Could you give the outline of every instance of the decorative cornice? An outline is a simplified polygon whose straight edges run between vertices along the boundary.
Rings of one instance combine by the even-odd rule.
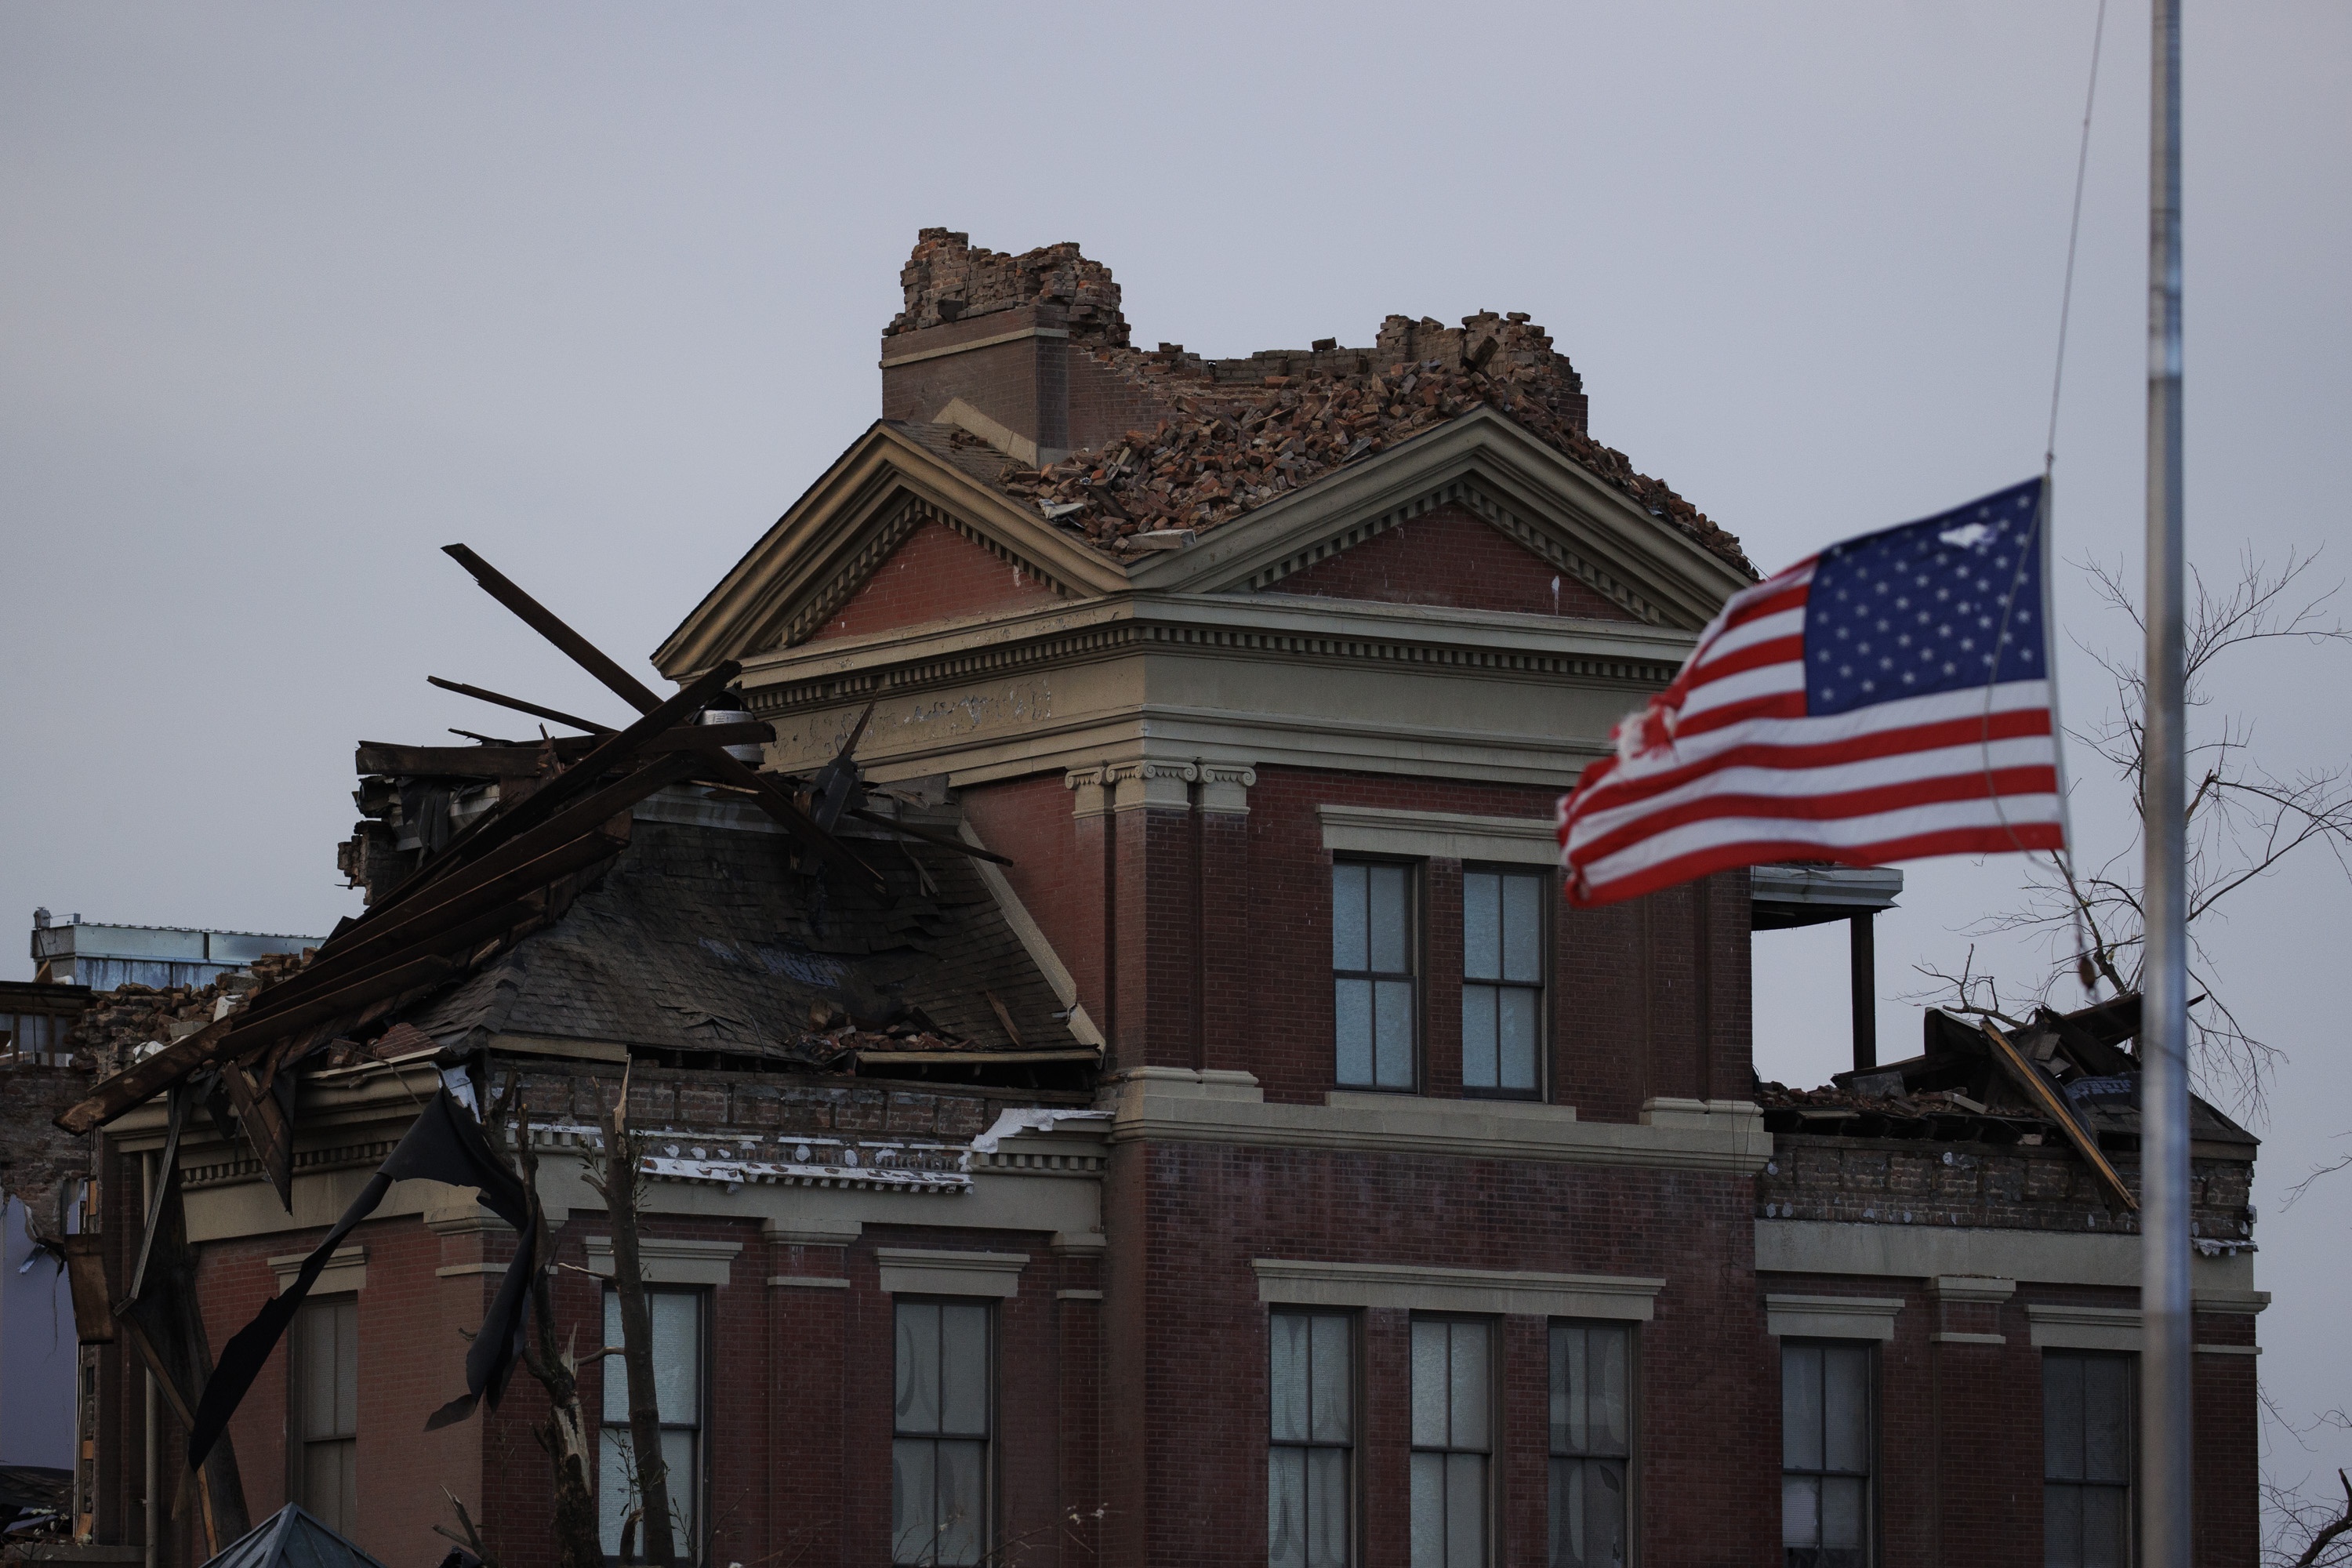
[[[1895,1319],[1906,1304],[1901,1298],[1883,1298],[1769,1294],[1765,1298],[1769,1332],[1776,1336],[1890,1342],[1895,1336]]]
[[[1260,1301],[1266,1304],[1362,1307],[1402,1310],[1646,1321],[1653,1318],[1654,1299],[1667,1282],[1662,1278],[1484,1270],[1373,1263],[1254,1258]]]
[[[1378,808],[1325,803],[1318,806],[1324,848],[1347,853],[1394,854],[1424,858],[1493,861],[1552,866],[1560,858],[1554,824],[1548,817],[1518,818]]]
[[[891,1247],[876,1248],[882,1289],[887,1293],[951,1295],[1009,1299],[1017,1296],[1019,1276],[1030,1259],[1027,1254]]]
[[[891,554],[925,523],[938,524],[1037,580],[1066,599],[1076,596],[1080,590],[954,513],[909,495],[894,510],[887,512],[846,559],[788,616],[780,632],[759,650],[762,652],[796,646],[808,640],[848,602]]]

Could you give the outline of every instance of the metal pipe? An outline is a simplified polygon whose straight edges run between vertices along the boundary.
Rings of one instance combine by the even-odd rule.
[[[2139,1560],[2148,1568],[2189,1568],[2191,1555],[2191,1321],[2185,934],[2184,566],[2180,0],[2152,0],[2147,453],[2146,547],[2147,641],[2145,653],[2144,879],[2147,948],[2142,983],[2141,1216],[2144,1258],[2140,1413]]]
[[[1874,955],[1874,911],[1867,910],[1850,915],[1850,973],[1853,1069],[1860,1073],[1876,1068]]]
[[[142,1445],[143,1448],[143,1523],[142,1539],[143,1568],[159,1568],[162,1520],[160,1446],[158,1430],[160,1416],[159,1386],[152,1369],[143,1373]],[[158,1177],[156,1155],[151,1152],[141,1155],[142,1215],[151,1205]]]

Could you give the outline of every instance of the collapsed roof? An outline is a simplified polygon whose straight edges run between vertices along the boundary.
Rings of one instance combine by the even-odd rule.
[[[1751,576],[1756,573],[1737,541],[1663,481],[1638,472],[1624,455],[1589,437],[1581,378],[1525,312],[1475,312],[1455,329],[1428,318],[1389,315],[1369,348],[1345,348],[1327,338],[1304,350],[1267,350],[1239,359],[1211,360],[1168,342],[1149,353],[1133,348],[1111,271],[1066,242],[1013,256],[971,247],[965,233],[925,227],[901,276],[905,307],[885,331],[885,339],[1042,303],[1061,308],[1072,350],[1124,387],[1129,405],[1165,411],[1164,416],[1037,468],[1003,460],[963,465],[1094,544],[1121,549],[1140,535],[1214,528],[1331,472],[1486,405],[1624,493],[1658,521]],[[950,437],[965,448],[986,445],[980,436]]]

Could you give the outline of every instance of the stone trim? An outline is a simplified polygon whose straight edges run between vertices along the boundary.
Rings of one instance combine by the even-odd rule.
[[[1997,1307],[2015,1295],[2016,1282],[2012,1279],[1969,1276],[1938,1276],[1932,1281],[1931,1289],[1946,1304],[1984,1304]]]
[[[1946,1343],[2003,1346],[2007,1343],[2006,1336],[1997,1333],[1978,1333],[1949,1331],[1937,1331],[1929,1335],[1930,1342]]]
[[[2029,1321],[2031,1343],[2036,1349],[2053,1348],[2137,1352],[2142,1347],[2143,1320],[2139,1309],[2106,1308],[2064,1304],[2028,1303],[2025,1309]]]
[[[1556,866],[1561,855],[1551,819],[1491,816],[1324,804],[1318,806],[1324,848],[1334,852],[1387,854],[1419,858]]]
[[[1156,1141],[1710,1171],[1752,1174],[1769,1158],[1772,1144],[1757,1108],[1745,1102],[1716,1101],[1704,1113],[1671,1114],[1651,1124],[1579,1123],[1572,1108],[1479,1100],[1436,1100],[1405,1095],[1359,1096],[1322,1105],[1269,1104],[1249,1074],[1148,1067],[1112,1074],[1104,1086],[1117,1096],[1110,1142]]]
[[[742,1248],[738,1242],[642,1236],[638,1243],[643,1277],[647,1283],[689,1285],[725,1286],[730,1283],[732,1259]],[[614,1268],[611,1237],[591,1236],[585,1242],[591,1273],[610,1278]]]
[[[1200,809],[1205,814],[1244,816],[1248,814],[1247,791],[1258,782],[1255,768],[1245,765],[1204,763],[1198,764],[1201,786]]]
[[[1066,340],[1071,335],[1066,329],[1032,326],[965,342],[881,359],[878,367],[887,369],[973,351],[1013,342],[1036,338]]]
[[[1104,1293],[1101,1289],[1065,1289],[1055,1291],[1055,1299],[1058,1300],[1087,1301],[1100,1301],[1104,1300]]]
[[[795,1288],[846,1290],[851,1285],[847,1278],[814,1276],[771,1276],[766,1283],[772,1288]]]
[[[1109,764],[1100,770],[1101,782],[1110,794],[1112,812],[1120,813],[1145,807],[1189,811],[1191,804],[1190,786],[1200,779],[1202,770],[1193,763],[1147,760]]]
[[[1640,1321],[1653,1319],[1654,1298],[1667,1281],[1660,1278],[1482,1270],[1381,1264],[1254,1258],[1260,1302],[1270,1305],[1332,1306]]]
[[[763,1219],[761,1228],[762,1239],[773,1245],[844,1247],[856,1243],[862,1232],[862,1221],[847,1220],[828,1223],[822,1218],[811,1217],[788,1221],[773,1218]]]
[[[1018,1277],[1029,1261],[1028,1254],[889,1247],[878,1247],[876,1255],[880,1267],[881,1287],[887,1293],[970,1296],[1008,1299],[1017,1296]]]
[[[1768,1294],[1765,1298],[1769,1332],[1776,1336],[1891,1342],[1895,1336],[1895,1319],[1906,1303],[1899,1298]]]
[[[1066,1023],[1071,1036],[1081,1044],[1102,1048],[1107,1041],[1079,1003],[1075,979],[999,867],[991,862],[975,858],[971,862],[1024,948],[1043,974],[1060,1004],[1070,1013]],[[977,847],[986,847],[969,821],[961,821],[958,827],[964,841]]]
[[[310,1295],[357,1293],[366,1287],[366,1248],[362,1245],[340,1247],[331,1257],[311,1288]],[[309,1252],[268,1258],[268,1262],[275,1276],[280,1295],[293,1284]]]
[[[1755,1263],[1758,1272],[1934,1279],[1947,1275],[2137,1289],[2142,1279],[2143,1247],[2137,1235],[2052,1232],[1807,1220],[1758,1220],[1755,1226]],[[2191,1258],[2192,1281],[2202,1310],[2245,1311],[2259,1309],[2229,1304],[2267,1295],[2251,1289],[2252,1259],[2245,1255]]]
[[[2198,1354],[2258,1356],[2262,1352],[2262,1347],[2255,1345],[2236,1345],[2201,1343],[2194,1345],[2194,1352]]]

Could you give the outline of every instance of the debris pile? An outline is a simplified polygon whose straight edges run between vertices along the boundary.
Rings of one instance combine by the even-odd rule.
[[[317,952],[310,948],[298,954],[263,954],[244,970],[226,973],[206,985],[157,988],[131,983],[94,995],[68,1041],[79,1066],[95,1069],[101,1077],[121,1069],[140,1047],[150,1043],[167,1043],[194,1033],[215,1019],[225,997],[237,1003],[303,970]]]
[[[1592,440],[1587,432],[1587,400],[1574,367],[1526,312],[1475,312],[1454,329],[1429,318],[1387,317],[1371,349],[1346,349],[1328,338],[1303,351],[1267,350],[1239,359],[1210,360],[1169,342],[1150,353],[1132,348],[1110,271],[1067,242],[1015,256],[972,248],[962,233],[925,228],[902,275],[906,307],[886,330],[887,336],[1043,302],[1066,310],[1073,352],[1087,355],[1097,374],[1127,382],[1171,411],[1165,419],[1041,469],[1009,466],[997,478],[1002,489],[1035,503],[1055,522],[1110,549],[1168,548],[1175,535],[1213,528],[1336,470],[1481,406],[1490,406],[1615,488],[1649,513],[1742,571],[1755,574],[1738,542],[1661,480],[1637,472],[1624,454]]]

